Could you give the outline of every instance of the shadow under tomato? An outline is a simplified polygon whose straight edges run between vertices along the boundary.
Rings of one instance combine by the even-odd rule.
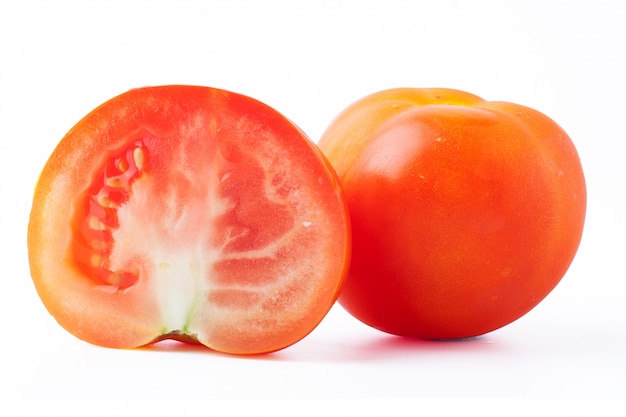
[[[478,336],[469,338],[442,340],[435,340],[419,339],[402,336],[387,335],[383,334],[382,336],[364,345],[365,350],[383,355],[386,353],[391,353],[396,354],[404,352],[410,353],[417,352],[459,352],[480,351],[493,348],[495,343],[492,339],[487,336]]]
[[[434,356],[452,355],[457,356],[489,354],[508,350],[507,346],[491,336],[487,335],[464,339],[448,340],[426,340],[392,335],[383,333],[378,334],[374,332],[366,337],[357,338],[352,341],[340,340],[336,342],[316,343],[317,341],[303,341],[296,345],[278,352],[271,359],[280,361],[299,362],[369,362],[410,359],[422,359]]]
[[[257,354],[249,354],[243,355],[226,353],[215,350],[199,343],[188,343],[170,339],[166,339],[147,345],[137,348],[137,350],[148,352],[171,352],[195,354],[203,354],[226,357],[263,360],[270,360],[275,358],[276,352]]]
[[[507,349],[501,343],[497,343],[492,337],[486,335],[469,338],[448,340],[428,340],[406,337],[390,335],[382,335],[379,338],[372,340],[361,347],[363,357],[372,360],[383,360],[394,358],[429,357],[435,355],[439,356],[452,355],[457,356],[490,353]]]
[[[274,352],[259,354],[231,354],[217,351],[200,344],[187,343],[174,340],[164,340],[136,349],[147,352],[173,352],[191,354],[218,356],[228,358],[267,361],[290,362],[363,362],[416,357],[427,357],[431,355],[460,354],[469,354],[507,350],[504,345],[496,341],[490,335],[486,335],[463,339],[445,340],[427,340],[393,335],[380,332],[373,332],[367,337],[356,338],[347,343],[345,339],[334,342],[306,339],[284,349]]]

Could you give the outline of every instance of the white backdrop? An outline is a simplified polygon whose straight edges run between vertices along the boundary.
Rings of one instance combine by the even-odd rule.
[[[18,401],[24,406],[67,407],[79,413],[85,403],[91,416],[117,406],[119,416],[131,404],[155,412],[198,407],[209,410],[216,399],[238,408],[248,403],[230,397],[358,397],[353,406],[373,397],[440,398],[563,399],[561,406],[613,406],[596,415],[624,415],[626,386],[625,217],[626,69],[626,3],[613,0],[451,1],[325,1],[26,1],[0,3],[0,239],[3,269],[0,296],[1,348],[0,398]],[[243,93],[267,103],[289,117],[316,141],[335,115],[353,100],[381,89],[403,86],[459,88],[491,100],[506,100],[536,108],[553,118],[568,132],[579,150],[588,183],[588,212],[585,232],[578,255],[562,282],[535,310],[507,327],[469,342],[439,343],[395,338],[366,327],[336,306],[318,328],[303,341],[276,354],[252,358],[229,357],[206,350],[166,344],[149,349],[118,351],[89,346],[63,331],[45,311],[30,280],[27,260],[26,231],[33,189],[44,162],[68,129],[97,105],[131,88],[171,83],[207,85]],[[425,415],[440,415],[442,405],[419,401],[420,406],[436,404]],[[490,402],[508,408],[508,415],[525,415],[528,410]],[[289,402],[293,415],[303,405]],[[397,402],[380,404],[381,410]],[[260,406],[255,415],[268,411]]]

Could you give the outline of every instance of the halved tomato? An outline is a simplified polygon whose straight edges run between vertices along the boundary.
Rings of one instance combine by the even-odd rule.
[[[67,133],[46,164],[36,188],[28,232],[29,255],[32,278],[45,307],[67,331],[88,342],[108,347],[131,348],[168,338],[197,342],[219,351],[246,354],[275,351],[295,343],[314,329],[334,304],[346,272],[350,253],[350,234],[348,216],[335,173],[319,150],[300,129],[271,107],[249,97],[217,89],[195,86],[163,86],[135,89],[111,99],[90,113]]]

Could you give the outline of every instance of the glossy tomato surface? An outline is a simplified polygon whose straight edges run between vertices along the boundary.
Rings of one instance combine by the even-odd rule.
[[[538,111],[507,102],[489,102],[469,93],[448,89],[405,89],[382,91],[361,99],[344,110],[329,126],[319,144],[337,171],[347,200],[353,228],[353,259],[339,302],[353,315],[368,325],[389,333],[420,338],[445,339],[471,337],[497,329],[521,317],[541,301],[564,276],[577,251],[582,234],[586,208],[586,186],[578,154],[568,135],[553,121]]]
[[[135,89],[114,98],[95,109],[68,132],[45,165],[35,192],[28,233],[29,254],[32,278],[44,305],[62,326],[79,338],[97,345],[126,348],[139,346],[167,338],[198,342],[219,351],[245,354],[275,351],[295,343],[315,328],[335,301],[347,269],[350,250],[350,234],[347,210],[334,172],[317,147],[295,125],[269,106],[246,96],[207,87],[187,86],[164,86]]]

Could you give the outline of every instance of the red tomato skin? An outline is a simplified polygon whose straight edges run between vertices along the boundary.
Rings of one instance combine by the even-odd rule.
[[[349,263],[350,231],[347,211],[336,175],[325,157],[297,126],[269,106],[246,96],[209,87],[174,85],[133,89],[97,107],[74,126],[60,142],[43,169],[35,191],[28,229],[29,264],[35,288],[47,309],[61,326],[77,337],[92,344],[116,348],[132,348],[164,339],[198,342],[218,351],[236,354],[256,354],[280,350],[300,340],[316,327],[335,302]],[[134,173],[130,192],[117,197],[123,204],[126,218],[106,218],[113,229],[130,218],[132,227],[124,235],[131,242],[123,250],[158,254],[164,259],[127,259],[131,271],[141,271],[139,278],[127,287],[116,288],[89,275],[90,252],[82,248],[83,231],[91,226],[83,219],[91,214],[83,202],[98,191],[121,155],[130,159],[133,146],[143,148],[145,155],[139,164],[145,172]],[[178,262],[177,268],[187,271],[205,262],[206,272],[186,281],[176,274],[155,280],[153,274],[171,267],[171,262]],[[257,260],[255,252],[272,243],[291,223],[295,223],[281,250]],[[275,279],[281,261],[302,273],[278,286]],[[244,290],[237,292],[238,279],[248,279],[243,285],[257,292],[254,310],[247,308]],[[254,194],[266,181],[276,194],[266,200]],[[261,264],[257,271],[237,257],[240,252]],[[215,193],[228,202],[213,208],[211,198]],[[106,241],[107,235],[97,230],[88,237]],[[245,226],[254,238],[236,239]],[[302,259],[321,260],[313,268],[303,265]],[[298,166],[286,176],[279,168]],[[277,285],[276,289],[258,290],[268,283]],[[170,293],[180,291],[185,296],[178,299]],[[229,235],[234,220],[239,228]],[[133,196],[141,188],[142,198]],[[274,175],[271,181],[263,175]]]
[[[338,173],[349,208],[353,233],[352,263],[338,302],[356,318],[373,327],[392,334],[429,339],[451,339],[477,336],[502,327],[524,315],[545,298],[564,276],[576,253],[582,236],[586,207],[586,186],[578,154],[568,135],[555,122],[536,110],[510,103],[485,101],[471,94],[452,89],[416,89],[407,88],[383,91],[363,98],[347,108],[329,126],[319,143]]]

